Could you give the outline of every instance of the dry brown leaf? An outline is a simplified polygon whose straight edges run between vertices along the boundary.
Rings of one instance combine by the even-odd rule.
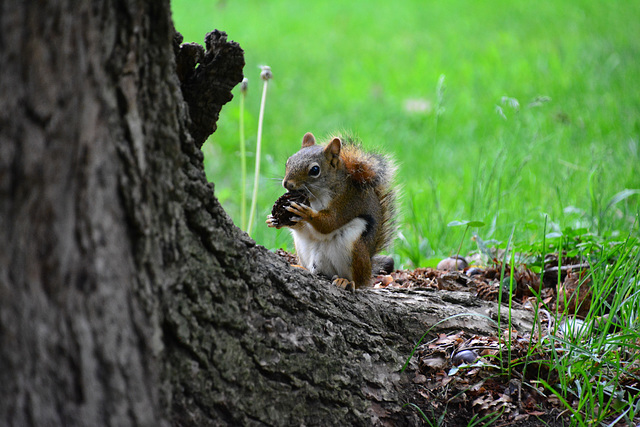
[[[579,273],[574,273],[569,271],[564,281],[558,290],[558,296],[557,301],[559,310],[568,314],[573,314],[584,317],[587,315],[590,309],[592,296],[591,279],[586,270]]]

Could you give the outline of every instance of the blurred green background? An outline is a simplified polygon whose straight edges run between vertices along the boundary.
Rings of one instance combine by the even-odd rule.
[[[639,227],[634,221],[640,209],[640,194],[624,189],[640,189],[640,2],[590,0],[521,2],[501,1],[301,1],[233,1],[173,0],[172,5],[175,25],[188,42],[203,43],[205,32],[220,28],[244,48],[249,86],[245,112],[248,158],[247,194],[251,194],[257,121],[261,94],[260,65],[269,65],[273,72],[267,95],[257,222],[251,237],[268,248],[294,249],[287,231],[269,229],[263,223],[274,201],[285,191],[281,186],[286,158],[298,150],[303,134],[309,130],[321,139],[342,130],[355,133],[367,145],[392,154],[400,164],[398,182],[403,191],[400,233],[393,250],[400,267],[431,266],[440,258],[455,253],[462,241],[462,254],[477,248],[472,233],[502,247],[511,235],[521,248],[542,240],[545,233],[595,234],[612,239]],[[215,183],[216,195],[238,225],[240,213],[239,86],[232,101],[222,109],[217,131],[203,147],[208,178]],[[486,225],[463,235],[464,228],[447,226],[455,220],[483,221]]]

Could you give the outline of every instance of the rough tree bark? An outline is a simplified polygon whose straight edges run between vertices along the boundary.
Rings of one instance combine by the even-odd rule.
[[[242,78],[242,50],[218,32],[208,34],[205,49],[191,45],[180,48],[173,29],[168,1],[123,0],[116,2],[75,1],[25,2],[14,0],[0,3],[0,320],[0,425],[324,425],[414,424],[418,419],[401,405],[411,399],[399,370],[417,339],[433,324],[449,314],[478,312],[495,317],[496,307],[463,293],[379,291],[345,292],[306,272],[292,268],[237,229],[216,200],[214,186],[206,181],[199,146],[214,129],[218,111],[231,98],[230,89]],[[492,333],[491,323],[477,320],[473,327],[478,333]],[[517,313],[516,322],[527,323],[526,315]],[[445,321],[440,331],[458,327]]]

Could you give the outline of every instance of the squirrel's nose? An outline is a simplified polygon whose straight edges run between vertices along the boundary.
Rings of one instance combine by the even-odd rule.
[[[294,183],[285,179],[284,181],[283,179],[283,187],[288,190],[294,190],[295,188],[295,187]]]

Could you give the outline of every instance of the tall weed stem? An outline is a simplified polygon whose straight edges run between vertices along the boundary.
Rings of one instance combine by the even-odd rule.
[[[244,120],[244,116],[245,102],[248,89],[248,79],[244,78],[241,84],[241,93],[240,102],[239,123],[240,150],[241,170],[241,228],[245,231],[247,226],[246,211],[246,173],[247,175],[246,166],[246,146]]]
[[[272,77],[271,69],[267,66],[262,66],[262,71],[260,75],[261,78],[264,82],[259,116],[256,147],[255,160],[255,168],[253,192],[250,212],[249,221],[247,229],[248,234],[250,235],[252,230],[255,214],[257,202],[257,197],[259,185],[260,162],[261,156],[261,151],[262,133],[267,90],[268,86],[268,82]]]

